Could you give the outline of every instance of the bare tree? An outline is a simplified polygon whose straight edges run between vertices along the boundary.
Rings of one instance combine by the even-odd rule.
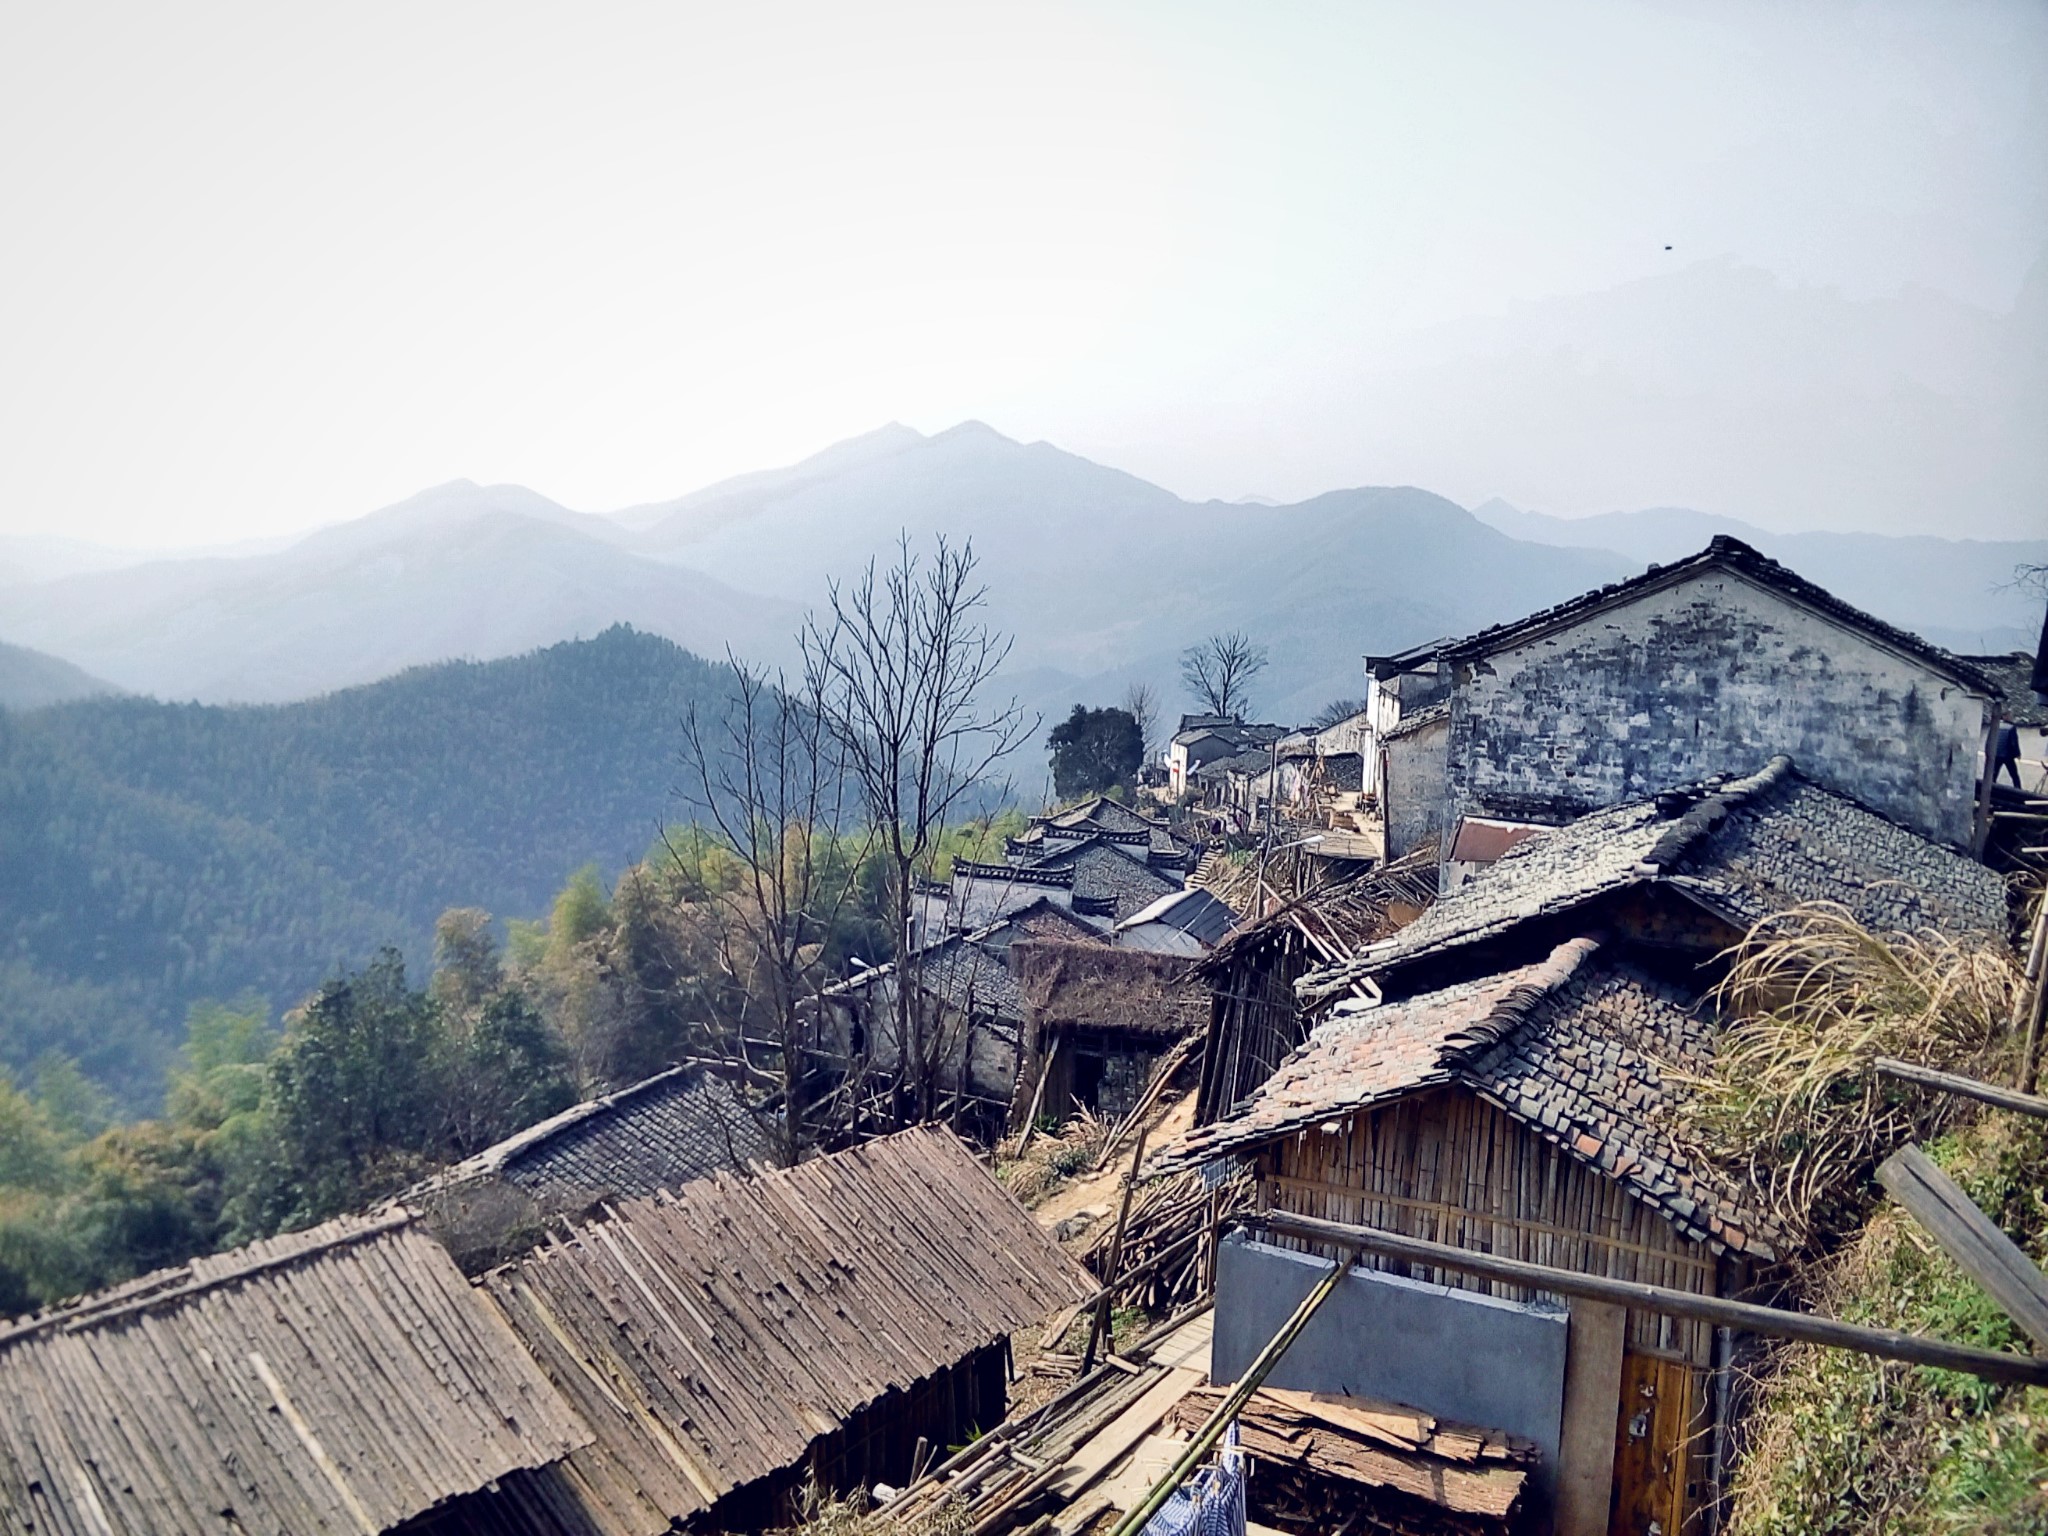
[[[918,987],[921,960],[913,941],[912,911],[917,879],[950,815],[976,793],[981,781],[1036,730],[1039,719],[1020,710],[1015,699],[987,707],[981,697],[1009,654],[1010,642],[980,621],[987,590],[975,581],[977,563],[970,543],[956,548],[940,537],[929,561],[914,551],[906,534],[886,567],[872,561],[857,581],[830,589],[829,614],[809,617],[801,637],[809,691],[834,736],[841,761],[877,840],[899,964],[890,1006],[896,1115],[931,1116],[946,1048]]]
[[[1190,693],[1213,714],[1241,720],[1250,711],[1249,683],[1267,664],[1267,650],[1240,631],[1214,634],[1181,654],[1182,678]]]
[[[663,840],[676,863],[699,883],[691,893],[710,937],[719,977],[718,1035],[703,1043],[779,1106],[779,1151],[793,1165],[810,1139],[826,1128],[812,1123],[813,1105],[807,1102],[806,1062],[813,1022],[819,1018],[823,945],[850,900],[867,845],[843,829],[848,782],[837,736],[808,674],[794,693],[779,673],[773,678],[729,657],[735,685],[721,717],[709,724],[693,704],[683,720],[683,797],[694,816],[680,842],[664,829]]]
[[[1145,757],[1150,760],[1159,713],[1159,700],[1155,690],[1149,682],[1133,682],[1125,692],[1123,706],[1137,723]]]

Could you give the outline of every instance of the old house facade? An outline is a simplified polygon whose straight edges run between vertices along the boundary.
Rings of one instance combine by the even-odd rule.
[[[1444,705],[1442,779],[1427,783],[1428,764],[1388,788],[1390,851],[1432,833],[1449,850],[1466,815],[1554,824],[1592,810],[1716,773],[1752,771],[1773,754],[1790,755],[1811,778],[1926,836],[1960,848],[1971,845],[1978,779],[1997,690],[1975,667],[1855,609],[1737,540],[1722,536],[1697,555],[1475,636],[1371,660],[1376,679],[1400,692],[1400,723],[1414,728],[1417,706]]]
[[[1260,1210],[1359,1224],[1544,1264],[1714,1295],[1733,1295],[1776,1256],[1776,1239],[1737,1181],[1689,1154],[1677,1132],[1678,1081],[1711,1057],[1713,1028],[1688,983],[1623,943],[1581,936],[1524,965],[1384,1003],[1345,1002],[1271,1078],[1231,1114],[1190,1134],[1175,1155],[1185,1160],[1248,1159]],[[1308,1337],[1284,1386],[1386,1399],[1524,1435],[1543,1448],[1546,1493],[1593,1467],[1612,1484],[1622,1530],[1679,1532],[1712,1498],[1719,1472],[1706,1431],[1733,1388],[1712,1330],[1644,1312],[1617,1319],[1620,1373],[1595,1381],[1570,1375],[1571,1329],[1594,1326],[1539,1295],[1461,1274],[1372,1259],[1346,1282],[1346,1325]],[[1217,1371],[1226,1376],[1274,1310],[1305,1286],[1285,1251],[1298,1241],[1242,1242],[1218,1272]],[[1567,1435],[1566,1422],[1586,1423],[1585,1393],[1596,1393],[1597,1435]],[[1499,1370],[1500,1349],[1513,1350],[1514,1371]]]

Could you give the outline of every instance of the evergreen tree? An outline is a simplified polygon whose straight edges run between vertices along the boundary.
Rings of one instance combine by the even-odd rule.
[[[1055,791],[1062,799],[1103,792],[1133,780],[1144,760],[1144,737],[1138,722],[1129,710],[1113,707],[1090,709],[1076,703],[1068,718],[1048,734]]]

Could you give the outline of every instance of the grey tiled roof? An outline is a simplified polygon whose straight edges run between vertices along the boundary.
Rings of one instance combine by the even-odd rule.
[[[1414,734],[1448,718],[1450,711],[1449,700],[1440,700],[1413,712],[1404,714],[1383,736],[1383,740],[1396,740]]]
[[[1007,917],[976,931],[956,933],[916,950],[918,988],[963,1011],[971,1010],[977,1017],[1013,1026],[1022,1024],[1022,1000],[1007,961],[1007,944],[993,941],[1032,936],[1030,925],[1013,933]],[[897,961],[868,969],[823,990],[827,998],[873,993],[876,988],[891,984],[899,968]]]
[[[1639,594],[1672,585],[1710,568],[1729,569],[1915,658],[1939,673],[1973,689],[1989,690],[1990,681],[1967,660],[1945,651],[1917,635],[1891,625],[1847,603],[1740,540],[1728,535],[1716,535],[1703,551],[1666,565],[1650,567],[1641,575],[1594,590],[1549,609],[1483,630],[1456,641],[1420,649],[1410,655],[1431,655],[1440,660],[1467,659],[1489,655],[1543,633],[1583,621],[1616,604],[1634,600]]]
[[[432,1184],[442,1187],[495,1177],[518,1187],[555,1209],[589,1205],[596,1199],[635,1197],[673,1188],[721,1169],[740,1171],[771,1156],[767,1133],[726,1082],[694,1067],[677,1067],[606,1096],[576,1105],[450,1168]]]
[[[1533,964],[1378,1006],[1347,1007],[1319,1026],[1259,1090],[1227,1117],[1191,1132],[1161,1160],[1162,1166],[1185,1165],[1252,1149],[1419,1091],[1451,1084],[1471,1091],[1655,1209],[1683,1235],[1717,1247],[1771,1259],[1774,1237],[1738,1182],[1680,1144],[1677,1121],[1682,1090],[1669,1068],[1699,1071],[1711,1061],[1712,1022],[1695,1013],[1684,993],[1589,938],[1577,938]]]
[[[1012,857],[1029,862],[1065,838],[1048,838],[1049,829],[1070,837],[1077,833],[1144,834],[1153,864],[1185,864],[1195,855],[1195,845],[1174,833],[1163,821],[1150,817],[1103,795],[1064,810],[1034,818],[1031,826],[1008,845]]]
[[[2031,682],[2035,658],[2026,651],[1992,655],[1964,655],[1958,658],[1992,679],[2003,696],[2005,719],[2017,725],[2039,727],[2048,726],[2048,705],[2038,701],[2032,690]]]
[[[918,985],[960,1011],[1014,1025],[1022,1024],[1023,1000],[1005,956],[984,948],[975,935],[956,935],[919,953]]]
[[[1954,934],[2001,936],[2007,923],[2004,882],[1992,871],[1801,778],[1788,759],[1779,756],[1755,775],[1713,781],[1597,812],[1529,837],[1388,939],[1302,978],[1299,992],[1311,1004],[1348,992],[1355,980],[1423,956],[1490,938],[1527,920],[1577,907],[1607,892],[1638,883],[1664,882],[1744,928],[1773,913],[1816,900],[1840,903],[1867,927],[1881,931],[1914,931],[1931,927]]]
[[[1047,860],[1041,867],[1071,868],[1074,872],[1073,894],[1078,903],[1114,903],[1115,918],[1120,921],[1161,897],[1182,887],[1182,882],[1159,872],[1111,844],[1089,843]]]

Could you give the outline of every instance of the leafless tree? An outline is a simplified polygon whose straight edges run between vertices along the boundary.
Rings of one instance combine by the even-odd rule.
[[[1267,664],[1267,650],[1240,631],[1214,634],[1181,654],[1182,678],[1190,693],[1213,714],[1240,719],[1250,712],[1249,683]]]
[[[897,1115],[932,1115],[946,1048],[922,999],[912,921],[915,883],[948,819],[1037,728],[1038,718],[1019,709],[1015,699],[988,705],[982,697],[1009,654],[1010,641],[982,622],[986,591],[975,579],[977,562],[970,543],[956,547],[940,537],[929,560],[916,552],[906,534],[888,564],[874,562],[851,584],[831,586],[827,613],[810,616],[801,635],[808,690],[834,736],[841,762],[877,840],[887,886],[884,907],[892,919],[899,963],[889,1012]]]
[[[1154,743],[1154,736],[1159,714],[1159,701],[1155,690],[1149,682],[1134,682],[1126,690],[1123,707],[1136,721],[1145,757],[1149,760]]]
[[[703,1046],[769,1096],[777,1110],[781,1155],[793,1165],[810,1139],[824,1132],[806,1098],[806,1059],[820,1011],[822,945],[850,900],[867,844],[844,829],[848,782],[839,739],[807,674],[794,691],[782,675],[770,676],[729,657],[735,683],[720,715],[709,722],[694,704],[684,718],[681,797],[693,813],[687,830],[662,836],[671,855],[699,884],[692,892],[719,971],[719,1029]]]

